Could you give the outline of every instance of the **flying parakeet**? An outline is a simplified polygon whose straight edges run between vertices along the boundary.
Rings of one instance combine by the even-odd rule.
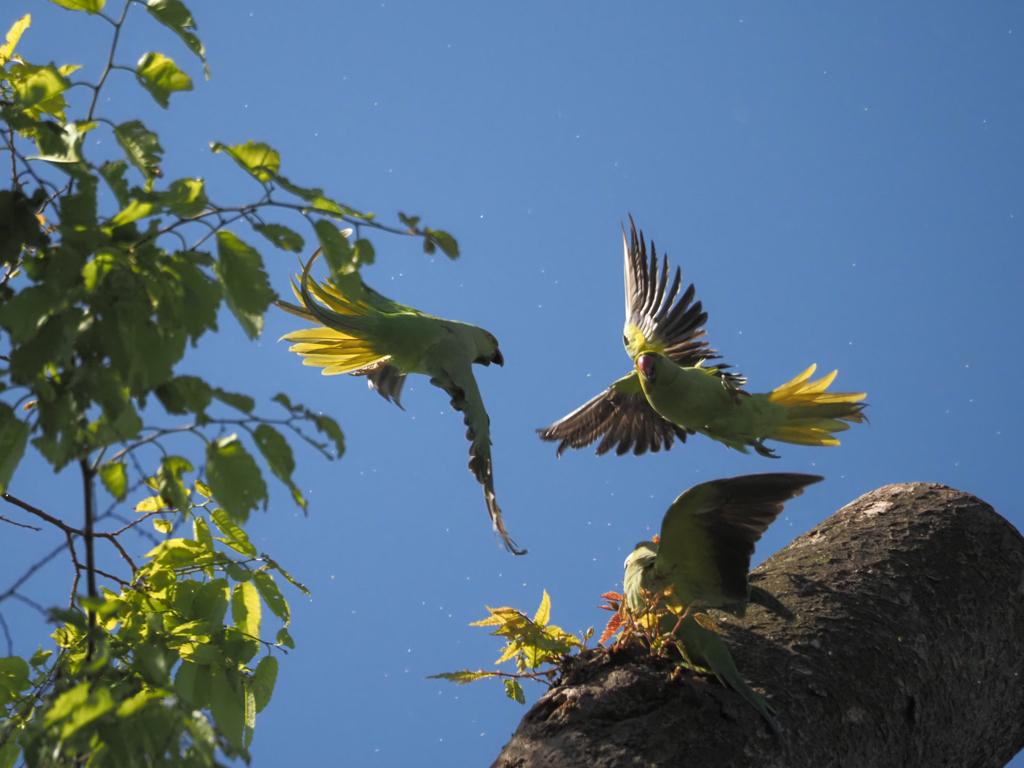
[[[681,271],[677,268],[671,288],[668,283],[669,262],[664,256],[660,275],[653,241],[649,266],[644,239],[631,220],[632,238],[628,244],[623,230],[626,313],[623,341],[635,370],[573,412],[538,433],[543,441],[559,441],[558,456],[568,447],[579,449],[602,438],[597,450],[598,456],[614,448],[620,456],[632,448],[635,455],[672,447],[675,438],[685,441],[687,435],[699,432],[746,454],[748,446],[764,456],[776,457],[763,443],[766,439],[812,446],[839,445],[833,433],[849,429],[848,422],[862,423],[865,393],[826,393],[837,372],[810,382],[813,365],[798,377],[766,394],[751,395],[739,387],[747,380],[724,365],[703,365],[718,356],[702,338],[707,317],[699,302],[693,303],[693,284],[680,297]]]
[[[825,479],[820,476],[789,473],[773,473],[741,476],[702,483],[686,491],[677,498],[663,517],[659,541],[639,542],[624,563],[623,593],[626,604],[636,613],[646,606],[644,594],[661,595],[660,602],[680,618],[670,620],[669,627],[680,641],[680,651],[693,666],[710,669],[723,682],[744,696],[778,732],[766,701],[750,689],[740,677],[722,638],[696,620],[694,610],[714,608],[742,617],[749,602],[754,601],[785,616],[788,612],[767,590],[749,584],[750,558],[761,535],[781,512],[786,501],[802,494],[804,487]]]
[[[315,327],[291,332],[281,338],[295,343],[288,349],[302,356],[304,365],[321,367],[323,375],[348,374],[367,377],[369,386],[397,406],[406,375],[416,373],[430,376],[430,383],[447,391],[454,409],[463,412],[470,448],[469,468],[483,488],[487,507],[495,531],[507,549],[517,555],[527,553],[517,548],[505,529],[494,491],[488,416],[472,371],[472,364],[504,364],[495,336],[474,325],[434,317],[392,301],[363,284],[357,273],[344,291],[331,282],[318,283],[310,278],[310,269],[321,250],[316,251],[304,268],[299,285],[292,288],[301,305],[278,301],[277,306],[311,323]]]

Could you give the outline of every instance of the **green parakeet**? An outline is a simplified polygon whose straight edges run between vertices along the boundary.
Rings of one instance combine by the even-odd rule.
[[[279,300],[277,306],[315,325],[287,334],[281,338],[295,343],[288,349],[302,356],[304,365],[321,367],[323,375],[348,374],[367,377],[370,387],[398,406],[405,375],[421,373],[430,377],[430,383],[448,392],[453,409],[463,412],[470,448],[469,468],[483,488],[486,504],[494,529],[508,550],[518,555],[527,551],[518,549],[506,531],[494,489],[488,415],[471,368],[473,363],[504,365],[496,337],[481,328],[461,322],[434,317],[395,302],[364,285],[356,273],[343,289],[330,282],[318,283],[310,278],[310,268],[321,251],[315,252],[305,267],[298,285],[292,285],[300,306]]]
[[[640,542],[624,563],[623,593],[626,604],[636,613],[646,606],[645,594],[660,595],[661,604],[680,616],[669,623],[679,641],[681,653],[694,666],[708,669],[747,699],[777,731],[766,701],[751,690],[741,678],[719,633],[704,627],[694,618],[696,609],[716,608],[742,617],[751,600],[785,615],[789,612],[766,590],[749,584],[750,559],[758,540],[783,509],[785,502],[801,494],[806,486],[824,480],[821,476],[790,473],[773,473],[741,476],[702,483],[684,492],[675,500],[663,518],[659,540]]]
[[[763,445],[766,439],[812,446],[839,445],[833,433],[849,429],[848,422],[863,422],[864,393],[826,393],[836,373],[809,382],[814,365],[792,381],[766,394],[751,395],[739,387],[747,380],[721,364],[705,366],[706,361],[719,358],[702,338],[707,317],[699,302],[693,303],[693,284],[680,297],[681,273],[678,266],[670,288],[668,282],[669,262],[664,256],[660,274],[653,240],[649,266],[645,241],[631,220],[631,244],[623,233],[626,309],[623,341],[635,370],[559,421],[538,431],[542,440],[559,442],[558,456],[567,448],[581,449],[599,439],[598,456],[614,448],[620,456],[632,448],[635,455],[672,447],[675,437],[684,442],[687,435],[699,432],[745,454],[750,446],[763,456],[774,457],[773,451]]]

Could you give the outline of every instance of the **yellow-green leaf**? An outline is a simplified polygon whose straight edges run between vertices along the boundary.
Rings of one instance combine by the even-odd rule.
[[[147,498],[137,504],[134,508],[135,511],[143,513],[153,512],[164,508],[167,506],[163,499],[160,495],[156,495]]]
[[[155,518],[153,521],[154,528],[159,532],[165,534],[169,534],[173,529],[173,523],[169,520],[161,518]]]
[[[252,582],[243,582],[235,585],[232,591],[231,607],[234,624],[240,631],[254,638],[258,638],[260,630],[261,608],[259,593]]]
[[[278,586],[270,574],[265,571],[257,571],[253,576],[253,582],[267,606],[275,615],[287,624],[290,620],[290,609]]]
[[[4,65],[10,60],[16,46],[22,34],[31,25],[31,15],[27,14],[12,25],[6,36],[6,43],[0,47],[0,66]]]
[[[544,589],[541,603],[537,611],[533,620],[539,627],[543,627],[547,625],[550,617],[550,599],[548,593]]]
[[[84,11],[90,14],[95,14],[102,10],[105,5],[105,0],[50,0],[55,4],[69,10],[80,11]]]
[[[271,180],[280,168],[280,154],[264,143],[250,140],[248,143],[231,146],[224,145],[218,142],[211,143],[211,148],[214,153],[225,152],[240,166],[260,181],[267,182]]]
[[[173,60],[159,53],[150,52],[143,55],[137,63],[136,74],[140,83],[163,108],[169,108],[169,96],[175,92],[193,90],[193,84],[188,75],[180,70]]]
[[[100,466],[99,473],[104,486],[110,494],[120,501],[125,498],[127,490],[127,470],[125,462],[118,462],[114,463],[108,462]]]
[[[523,690],[521,686],[517,680],[505,680],[504,682],[506,694],[509,698],[521,704],[525,704],[525,698]]]
[[[255,709],[257,713],[263,710],[269,702],[275,685],[278,671],[278,663],[276,658],[268,655],[260,661],[254,673],[252,687],[255,703]]]

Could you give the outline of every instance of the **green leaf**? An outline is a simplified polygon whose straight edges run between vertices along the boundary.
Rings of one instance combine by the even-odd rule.
[[[39,123],[34,135],[40,154],[30,158],[68,166],[63,170],[73,171],[72,165],[82,162],[81,147],[86,133],[96,127],[98,123],[81,121],[59,124],[49,121]],[[68,224],[66,217],[62,223]]]
[[[223,653],[220,648],[213,644],[199,642],[201,643],[189,644],[183,645],[180,649],[181,656],[188,661],[196,664],[207,665],[224,665],[226,660]]]
[[[45,722],[49,725],[70,714],[70,719],[61,727],[60,738],[65,739],[84,726],[113,709],[114,703],[109,688],[103,685],[98,686],[94,691],[88,691],[89,683],[83,683],[58,697],[52,709],[47,714]],[[66,714],[56,717],[50,717],[56,712],[63,712],[68,709]],[[60,706],[65,697],[69,697],[64,707]],[[85,694],[83,698],[83,685]]]
[[[0,748],[0,768],[13,768],[17,761],[21,753],[21,748],[12,734]]]
[[[146,554],[146,558],[151,558],[153,562],[168,568],[177,568],[204,564],[210,561],[211,557],[209,552],[201,543],[179,538],[165,541]]]
[[[363,239],[359,239],[353,244],[354,256],[354,262],[357,269],[364,265],[374,264],[375,258],[375,250],[369,240]]]
[[[477,680],[497,676],[497,672],[462,670],[461,671],[449,673],[443,673],[429,676],[425,679],[443,679],[456,683],[461,686]]]
[[[5,403],[0,403],[0,493],[6,492],[8,488],[13,475],[23,456],[27,444],[30,428],[28,423],[18,419],[10,406]]]
[[[543,591],[542,600],[533,620],[534,623],[540,627],[543,627],[547,625],[550,619],[550,599],[546,589]]]
[[[325,219],[319,219],[314,225],[318,240],[335,281],[338,276],[348,274],[355,270],[355,255],[352,247],[347,239],[347,235],[351,234],[351,230],[340,231],[334,224]]]
[[[261,570],[253,574],[253,581],[261,597],[271,611],[287,625],[290,621],[290,609],[278,586],[269,573]]]
[[[156,476],[157,488],[163,497],[177,509],[186,513],[191,507],[188,500],[188,489],[186,489],[181,477],[184,472],[191,472],[194,468],[187,459],[179,456],[166,456],[161,460],[161,464]]]
[[[175,692],[187,702],[197,709],[204,709],[210,706],[210,693],[212,682],[212,672],[209,665],[201,665],[191,661],[183,661],[175,677],[174,684]]]
[[[310,595],[309,590],[301,583],[296,580],[284,569],[272,559],[266,559],[268,566],[276,570],[290,583],[301,591],[304,595]]]
[[[153,527],[159,532],[167,535],[173,531],[173,523],[169,520],[161,518],[153,518]]]
[[[205,518],[201,517],[196,517],[193,521],[193,537],[195,541],[201,544],[211,552],[214,552],[214,547],[213,538]]]
[[[235,585],[232,591],[231,607],[234,624],[237,629],[253,638],[259,638],[261,618],[261,604],[258,590],[252,582],[244,582]]]
[[[441,249],[443,253],[453,260],[459,257],[460,253],[456,239],[446,232],[427,228],[423,232],[428,236],[424,243],[424,250],[426,250],[428,244],[435,245]]]
[[[207,444],[207,481],[216,498],[233,520],[243,523],[248,519],[250,511],[256,509],[261,501],[265,503],[267,499],[267,488],[259,469],[236,435],[232,435]]]
[[[99,167],[98,171],[107,183],[122,209],[129,205],[129,193],[128,182],[123,178],[128,166],[125,161],[119,160],[114,162],[106,161]]]
[[[90,14],[95,14],[102,10],[105,5],[105,0],[49,0],[53,3],[63,8],[75,11],[84,11]]]
[[[190,376],[177,376],[172,379],[158,386],[155,390],[156,395],[168,413],[181,415],[188,413],[203,413],[212,401],[213,391],[207,383],[198,377]]]
[[[268,655],[261,659],[254,673],[252,685],[252,690],[255,700],[255,712],[260,712],[267,706],[274,690],[278,669],[278,663],[276,658]]]
[[[194,33],[196,29],[196,25],[189,10],[180,0],[149,0],[146,6],[147,11],[162,24],[177,34],[191,51],[200,59],[203,64],[206,79],[209,80],[210,75],[203,44]]]
[[[15,656],[0,658],[0,700],[7,700],[30,687],[29,682],[29,665],[21,657]]]
[[[242,528],[235,524],[231,517],[223,509],[214,509],[210,516],[217,527],[227,538],[226,543],[240,553],[255,559],[258,553],[255,546],[251,544],[247,535]]]
[[[255,406],[255,401],[250,397],[245,395],[227,392],[219,388],[217,388],[212,391],[213,396],[217,399],[245,413],[251,413]]]
[[[108,462],[102,465],[99,469],[100,478],[104,486],[111,495],[120,501],[124,500],[126,495],[128,480],[126,463],[122,461],[117,463]]]
[[[250,140],[248,143],[229,146],[217,142],[211,143],[211,149],[214,153],[225,152],[241,167],[263,183],[271,181],[275,176],[280,166],[280,154],[264,143]]]
[[[0,263],[14,263],[20,258],[23,247],[41,247],[48,243],[49,239],[44,232],[35,214],[45,199],[37,194],[30,199],[19,190],[0,190],[0,225]]]
[[[197,619],[208,621],[211,627],[221,628],[229,603],[229,592],[227,579],[217,578],[203,585],[196,593],[191,606],[191,615]]]
[[[184,178],[173,182],[167,192],[163,193],[160,197],[163,203],[172,214],[184,218],[194,217],[207,208],[209,201],[204,188],[203,179]]]
[[[295,468],[295,463],[291,448],[283,436],[276,430],[268,424],[259,424],[254,433],[254,439],[260,451],[274,475],[288,486],[297,504],[305,510],[306,502],[298,488],[290,478]]]
[[[140,502],[134,507],[134,511],[142,513],[152,512],[162,509],[168,505],[160,495],[149,497]]]
[[[145,689],[140,691],[133,696],[123,701],[118,707],[116,711],[117,716],[121,718],[129,717],[135,714],[141,710],[151,701],[166,698],[169,692],[161,689]]]
[[[525,698],[523,690],[520,684],[517,680],[505,680],[504,683],[506,695],[511,699],[521,704],[525,704]]]
[[[149,202],[143,202],[137,199],[131,199],[123,209],[110,219],[111,226],[118,227],[138,220],[151,215],[156,207],[155,203]]]
[[[217,233],[218,251],[218,262],[214,269],[225,288],[225,298],[229,307],[250,339],[257,337],[262,330],[264,313],[276,295],[269,283],[260,254],[229,231],[222,230]]]
[[[225,737],[236,747],[240,749],[244,748],[244,731],[246,718],[244,692],[235,688],[229,679],[227,671],[218,667],[213,667],[212,675],[210,710],[216,724]]]
[[[278,631],[276,638],[276,644],[281,645],[294,650],[295,646],[294,642],[286,628],[283,628]]]
[[[268,239],[277,247],[283,250],[295,252],[300,252],[304,247],[304,241],[301,236],[285,226],[274,224],[254,224],[253,229]]]
[[[345,452],[344,437],[342,431],[335,420],[328,416],[311,414],[315,425],[318,431],[324,434],[334,442],[336,449],[336,454],[335,458],[341,458]]]
[[[136,74],[140,83],[163,108],[169,108],[169,96],[175,92],[193,90],[193,84],[188,75],[180,70],[173,60],[158,53],[149,52],[143,55],[137,63]]]
[[[5,65],[11,58],[14,52],[16,46],[21,36],[31,23],[31,18],[30,14],[26,14],[13,24],[7,33],[5,45],[0,46],[0,66]]]
[[[62,93],[70,86],[70,81],[59,73],[53,65],[39,66],[18,63],[10,67],[10,74],[6,77],[12,85],[16,96],[15,107],[20,110],[24,110],[27,116],[37,121],[43,113],[57,117],[61,122],[65,121],[64,110],[66,106]]]
[[[163,150],[155,133],[148,131],[140,121],[132,120],[117,126],[114,131],[115,138],[125,153],[127,160],[141,172],[148,181],[161,175],[159,164],[162,159]]]

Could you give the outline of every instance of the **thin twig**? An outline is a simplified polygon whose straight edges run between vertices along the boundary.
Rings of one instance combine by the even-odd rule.
[[[13,640],[7,623],[2,613],[0,613],[0,625],[2,628],[6,639],[8,650],[8,656],[13,656],[14,654]]]
[[[191,431],[195,429],[195,424],[192,424],[179,427],[158,430],[151,435],[141,439],[123,449],[110,458],[107,463],[112,463],[117,461],[130,452],[143,445],[170,434],[187,431]]]
[[[41,528],[19,523],[8,519],[2,515],[0,515],[0,520],[16,526],[37,531],[41,531]]]
[[[45,616],[49,616],[49,611],[39,603],[17,592],[12,592],[11,597],[19,600],[33,608]]]
[[[93,113],[98,99],[99,93],[111,69],[122,25],[132,1],[128,0],[125,5],[120,18],[114,25],[114,34],[107,63],[94,90],[93,95],[86,118],[86,122],[93,119]]]
[[[108,539],[117,549],[124,560],[128,563],[132,570],[132,576],[138,570],[130,557],[115,537],[117,534],[105,533],[97,533],[96,537]]]
[[[19,507],[28,512],[35,515],[59,528],[68,535],[77,535],[82,536],[83,532],[67,525],[62,521],[32,506],[8,493],[2,493],[0,497],[7,502]]]
[[[66,532],[67,543],[73,562],[75,571],[71,590],[70,607],[74,608],[78,584],[82,567],[77,558],[76,552],[74,547],[72,533]]]
[[[33,565],[7,590],[0,594],[0,603],[8,598],[17,595],[16,590],[22,585],[37,571],[47,563],[54,559],[58,555],[67,547],[67,543],[59,546]]]

